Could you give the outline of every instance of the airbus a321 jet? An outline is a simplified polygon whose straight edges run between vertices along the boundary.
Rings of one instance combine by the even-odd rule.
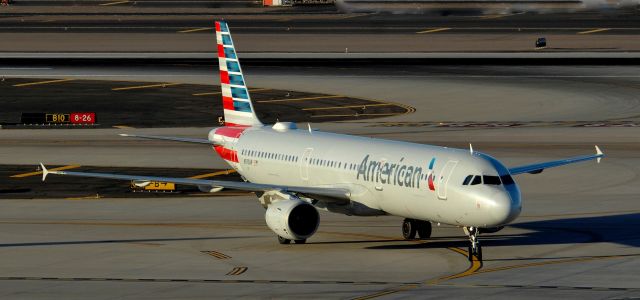
[[[403,217],[402,233],[405,239],[429,238],[432,231],[431,223],[443,223],[462,227],[469,238],[469,259],[483,260],[478,237],[481,232],[495,232],[518,217],[521,211],[521,193],[511,176],[527,173],[537,174],[548,168],[594,159],[600,160],[604,155],[596,145],[596,154],[509,168],[493,157],[471,149],[459,149],[315,131],[308,128],[298,129],[294,123],[282,122],[267,125],[260,122],[256,115],[237,56],[227,23],[215,22],[225,126],[212,129],[204,139],[122,134],[124,136],[211,145],[218,155],[242,176],[243,182],[82,172],[48,171],[42,163],[43,182],[48,174],[126,180],[142,187],[154,181],[196,186],[201,190],[214,193],[225,188],[255,192],[266,211],[266,223],[282,244],[295,243],[302,244],[316,232],[320,219],[317,209],[354,216],[369,216],[392,215]]]

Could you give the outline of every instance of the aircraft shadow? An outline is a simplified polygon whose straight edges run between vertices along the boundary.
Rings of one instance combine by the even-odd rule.
[[[230,239],[249,238],[253,238],[250,236],[234,236],[232,237],[205,237],[183,238],[167,238],[145,239],[130,239],[108,240],[98,240],[76,241],[68,241],[46,242],[11,243],[0,244],[0,248],[9,247],[22,247],[45,246],[79,245],[96,244],[125,243],[162,242],[185,241],[210,240]]]
[[[513,246],[540,245],[580,244],[589,243],[615,243],[636,248],[640,247],[640,213],[600,216],[536,221],[516,223],[508,226],[528,230],[530,231],[520,234],[502,234],[498,233],[481,235],[482,245],[488,247]],[[444,240],[438,239],[428,240],[424,243],[415,243],[409,242],[401,244],[371,246],[366,249],[390,250],[395,249],[419,249],[457,247],[465,249],[469,243],[466,237],[461,233],[459,240]]]

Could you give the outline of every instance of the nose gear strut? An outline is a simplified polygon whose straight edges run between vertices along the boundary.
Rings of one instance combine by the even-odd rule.
[[[468,235],[470,243],[468,247],[468,257],[469,261],[473,261],[473,256],[475,256],[476,257],[478,261],[482,261],[482,251],[478,238],[479,232],[480,234],[479,228],[475,227],[464,227],[464,232]]]

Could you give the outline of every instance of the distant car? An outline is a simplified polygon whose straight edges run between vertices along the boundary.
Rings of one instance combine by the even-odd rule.
[[[538,48],[545,48],[547,47],[547,43],[546,38],[542,37],[543,38],[538,38],[536,41],[535,47]]]

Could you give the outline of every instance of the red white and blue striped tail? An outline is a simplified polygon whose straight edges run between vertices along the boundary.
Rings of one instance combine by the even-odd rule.
[[[262,124],[256,116],[240,65],[234,46],[228,26],[225,21],[216,21],[215,23],[221,86],[225,124],[227,126],[258,126]]]

